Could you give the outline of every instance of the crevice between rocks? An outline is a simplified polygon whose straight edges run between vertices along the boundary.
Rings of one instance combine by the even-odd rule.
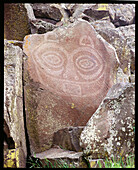
[[[27,161],[29,158],[31,154],[30,147],[29,137],[28,134],[27,129],[26,118],[25,103],[24,88],[24,61],[22,61],[22,91],[23,95],[22,93],[23,99],[23,111],[24,125],[25,134],[26,142],[27,155],[26,162],[26,168],[28,168],[28,164]]]

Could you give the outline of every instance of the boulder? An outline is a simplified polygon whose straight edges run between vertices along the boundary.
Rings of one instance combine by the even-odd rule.
[[[86,21],[79,20],[65,27],[58,28],[45,34],[35,34],[26,36],[24,40],[23,50],[26,55],[26,59],[24,63],[25,99],[26,115],[27,127],[30,140],[31,150],[35,152],[41,152],[51,147],[54,133],[60,129],[72,126],[84,126],[92,115],[94,113],[112,85],[116,82],[116,73],[118,62],[119,62],[115,52],[114,48],[95,32],[94,28]]]
[[[120,156],[124,157],[126,159],[128,155],[133,154],[134,154],[135,150],[135,134],[134,130],[135,126],[135,85],[130,83],[120,83],[113,85],[113,86],[109,91],[99,107],[87,123],[87,124],[81,134],[80,139],[80,145],[83,149],[84,154],[85,156],[93,159],[96,158],[103,158],[107,157],[112,158],[112,157],[116,158],[120,158]]]
[[[100,29],[108,28],[113,29],[115,28],[114,24],[108,20],[98,20],[91,22],[92,25],[98,33],[98,30],[100,34]]]
[[[61,149],[60,147],[56,146],[55,146],[46,151],[41,153],[33,154],[32,155],[29,162],[28,162],[31,167],[34,163],[35,162],[39,163],[40,167],[46,168],[47,167],[52,168],[50,167],[57,168],[92,168],[101,168],[99,167],[105,168],[105,164],[103,159],[92,159],[86,160],[83,156],[83,152],[77,152]],[[36,168],[35,165],[34,168]]]
[[[60,147],[54,147],[50,148],[51,149],[45,151],[45,152],[38,153],[36,154],[32,154],[32,158],[36,160],[41,161],[41,167],[47,167],[47,166],[51,168],[51,167],[58,168],[59,168],[60,165],[63,169],[63,166],[67,168],[67,167],[71,168],[75,167],[73,168],[87,168],[87,164],[83,158],[82,156],[83,152],[78,152],[66,150],[61,149]]]
[[[135,24],[132,24],[127,26],[121,27],[116,28],[117,31],[120,32],[120,36],[121,34],[124,38],[125,39],[124,44],[126,44],[125,47],[126,50],[122,50],[124,51],[124,58],[127,58],[128,62],[129,64],[130,62],[130,69],[129,69],[125,71],[125,69],[124,72],[126,72],[127,74],[128,70],[129,70],[130,74],[135,74]],[[123,60],[122,63],[124,60],[123,58]]]
[[[130,76],[130,74],[134,74],[135,72],[135,24],[132,24],[132,25],[115,28],[113,27],[111,23],[109,25],[109,21],[96,21],[98,22],[93,22],[92,24],[97,32],[109,43],[116,49],[116,52],[118,56],[120,62],[120,66],[123,71],[126,75]]]
[[[90,3],[90,7],[84,10],[84,14],[85,14],[89,16],[95,20],[105,19],[106,17],[106,20],[110,20],[109,15],[108,4],[99,4],[91,5]]]
[[[52,23],[54,22],[51,23],[47,21],[50,21],[47,19],[37,18],[35,17],[32,5],[28,3],[25,3],[24,5],[27,11],[28,19],[28,21],[30,25],[31,33],[33,34],[37,33],[40,34],[45,33],[49,31],[51,31],[56,28],[58,27]]]
[[[34,12],[35,17],[38,18],[47,18],[52,19],[58,21],[60,21],[62,17],[62,15],[59,9],[53,6],[49,6],[51,5],[47,3],[33,3],[32,5]]]
[[[9,43],[5,40],[4,43],[4,141],[7,146],[4,150],[5,159],[4,160],[4,167],[10,167],[25,168],[26,164],[26,158],[27,154],[26,143],[25,133],[24,124],[23,105],[23,101],[22,80],[22,59],[23,53],[20,47],[14,45]]]
[[[135,22],[135,4],[109,4],[109,12],[111,21],[116,27],[125,26],[130,24],[134,24]]]
[[[20,3],[4,3],[4,38],[10,40],[18,40],[22,41],[25,35],[26,35],[30,34],[30,30],[28,20],[27,12],[24,6],[24,4]]]
[[[46,21],[40,20],[42,19],[36,19],[30,22],[31,32],[33,34],[37,34],[35,33],[41,34],[46,33],[46,32],[54,30],[56,27],[57,29],[57,26],[53,24]]]
[[[90,4],[88,8],[84,10],[84,14],[91,17],[92,19],[96,21],[97,20],[107,20],[112,22],[115,26],[116,27],[124,26],[132,24],[136,23],[135,22],[135,4],[98,4],[92,5]]]
[[[79,141],[80,135],[84,127],[85,126],[81,126],[77,127],[70,127],[58,130],[58,131],[54,133],[53,138],[53,145],[57,145],[64,149],[78,152],[81,151],[82,151],[82,149],[79,144]]]
[[[23,44],[23,41],[15,40],[8,40],[4,39],[8,42],[7,43],[13,44],[15,46],[19,46],[22,50],[23,46],[22,48]]]

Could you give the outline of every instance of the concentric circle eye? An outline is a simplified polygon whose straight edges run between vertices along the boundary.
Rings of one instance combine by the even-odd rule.
[[[58,76],[58,75],[62,74],[63,71],[66,63],[67,61],[67,55],[65,50],[60,47],[58,47],[56,43],[54,47],[54,45],[53,43],[51,44],[44,44],[40,46],[36,49],[34,51],[32,55],[33,57],[33,59],[36,65],[38,65],[39,72],[43,72],[43,74],[47,73],[54,76]]]
[[[105,65],[106,65],[104,60],[94,49],[87,47],[82,48],[82,47],[77,49],[73,52],[72,56],[73,54],[73,60],[75,67],[76,71],[80,77],[86,80],[95,80],[99,78],[103,73],[104,75],[104,71]]]
[[[76,60],[76,64],[78,68],[83,70],[84,71],[91,71],[89,70],[93,69],[94,65],[96,64],[94,60],[94,56],[85,55],[83,56],[79,56]]]
[[[44,63],[46,66],[55,69],[53,68],[58,68],[62,66],[64,62],[63,58],[59,55],[55,53],[51,52],[52,53],[45,53],[40,57],[42,58]]]

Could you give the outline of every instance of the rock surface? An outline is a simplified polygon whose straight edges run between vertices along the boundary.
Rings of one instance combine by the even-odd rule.
[[[97,159],[98,157],[103,158],[106,156],[119,155],[127,157],[127,152],[134,152],[134,135],[135,125],[134,116],[130,113],[134,113],[134,97],[131,101],[131,95],[134,96],[134,90],[135,78],[135,3],[119,4],[112,3],[107,4],[93,3],[89,4],[83,3],[24,3],[4,3],[4,37],[9,41],[5,41],[4,54],[4,123],[3,127],[4,135],[4,167],[15,168],[25,167],[27,154],[24,130],[24,117],[26,113],[27,127],[30,143],[27,148],[31,147],[31,152],[41,152],[58,145],[62,148],[77,151],[82,151],[79,141],[81,131],[88,121],[91,121],[94,125],[89,124],[84,128],[87,143],[83,141],[84,154],[91,167],[98,167],[99,160],[104,168],[104,163],[102,159]],[[87,167],[83,161],[79,162],[83,158],[77,153],[78,157],[74,157],[70,159],[73,155],[70,151],[63,151],[64,159],[58,147],[50,151],[60,155],[57,159],[61,156],[70,166],[73,162],[78,167]],[[22,56],[25,60],[24,67],[25,100],[22,96]],[[22,52],[23,39],[25,37],[24,47],[25,47],[25,53]],[[25,112],[23,115],[23,102],[25,102]],[[124,86],[124,82],[130,82],[134,84],[130,84]],[[94,147],[92,153],[88,147]],[[112,85],[120,82],[122,83],[112,87]],[[79,25],[82,21],[86,24]],[[115,48],[113,50],[109,43]],[[97,129],[90,129],[95,126]],[[118,66],[116,61],[120,61]],[[35,34],[26,37],[29,34]],[[110,86],[112,89],[108,92]],[[55,161],[53,156],[51,160]],[[123,97],[124,93],[127,97]],[[102,100],[102,104],[98,107]],[[89,119],[93,114],[93,118]],[[90,141],[90,145],[86,144]],[[66,157],[69,153],[70,157]],[[96,31],[93,30],[93,26]]]
[[[4,3],[4,38],[10,40],[18,40],[22,41],[25,35],[26,35],[30,34],[30,30],[28,20],[27,12],[24,6],[24,4],[20,3]]]
[[[32,5],[35,17],[38,18],[47,18],[52,19],[58,21],[60,21],[62,17],[62,15],[59,9],[53,6],[49,6],[51,5],[47,3],[33,3]]]
[[[75,23],[71,24],[67,27],[63,27],[56,29],[52,32],[48,32],[47,34],[37,35],[38,34],[25,36],[24,43],[24,52],[28,57],[25,62],[24,74],[25,86],[25,98],[26,106],[27,126],[30,138],[32,149],[36,152],[40,152],[42,145],[47,146],[46,149],[50,147],[52,143],[52,137],[54,132],[60,129],[71,126],[84,126],[91,116],[95,111],[111,86],[116,82],[116,70],[118,62],[114,48],[102,39],[102,37],[98,36],[92,26],[87,21],[76,21]],[[39,141],[37,144],[36,140]]]
[[[85,126],[80,126],[78,127],[70,127],[58,130],[58,131],[54,133],[53,140],[53,144],[56,145],[57,145],[63,148],[64,149],[68,150],[75,151],[79,152],[83,150],[82,149],[79,144],[79,141],[80,135],[84,127]]]
[[[93,158],[100,158],[111,157],[113,156],[117,158],[121,156],[127,158],[128,154],[134,154],[135,150],[135,134],[134,130],[135,124],[135,88],[134,84],[126,83],[125,85],[121,83],[117,84],[115,84],[109,91],[107,95],[97,110],[90,119],[81,134],[80,139],[80,145],[83,149],[84,155]]]
[[[86,162],[83,160],[82,155],[83,152],[77,152],[66,150],[64,150],[58,147],[59,148],[54,147],[56,148],[51,148],[48,150],[44,152],[35,154],[36,155],[32,155],[32,157],[39,158],[37,159],[41,160],[43,166],[46,166],[47,165],[44,160],[45,160],[45,158],[50,161],[53,165],[54,167],[55,161],[62,161],[61,163],[65,164],[65,163],[69,166],[67,167],[73,168],[71,167],[79,168],[83,168],[85,167],[86,169],[87,165]],[[58,165],[55,167],[58,168]]]
[[[135,15],[135,4],[109,4],[109,12],[111,20],[116,27],[129,25],[130,24],[134,24],[134,23],[133,19]]]
[[[105,18],[108,20],[109,20],[109,15],[108,4],[96,4],[91,6],[87,9],[85,9],[84,14],[88,15],[89,16],[94,20],[99,20]]]
[[[127,26],[115,28],[113,26],[109,21],[95,21],[97,22],[93,22],[92,24],[97,32],[109,43],[116,49],[116,52],[118,56],[120,63],[120,67],[126,75],[134,74],[135,66],[135,24],[134,24]]]
[[[40,34],[45,33],[49,31],[51,31],[56,28],[58,27],[52,23],[48,22],[47,21],[46,19],[38,18],[36,18],[34,13],[32,5],[28,3],[24,3],[26,4],[24,5],[27,11],[28,19],[28,21],[30,25],[31,33],[33,34],[37,33]],[[38,4],[41,5],[42,7],[42,4]]]
[[[46,22],[40,19],[36,19],[30,22],[31,28],[31,33],[33,34],[37,34],[35,33],[42,34],[53,30],[58,27],[53,24],[48,22]]]
[[[26,143],[24,125],[23,105],[22,86],[22,58],[23,54],[21,48],[17,46],[15,46],[9,43],[5,40],[4,43],[4,140],[8,143],[8,147],[4,152],[6,158],[4,163],[5,163],[4,167],[11,167],[12,165],[18,167],[22,167],[22,168],[26,166],[26,155],[27,157]],[[7,160],[11,158],[15,161]],[[11,152],[12,149],[12,154]],[[12,157],[10,156],[13,155]]]

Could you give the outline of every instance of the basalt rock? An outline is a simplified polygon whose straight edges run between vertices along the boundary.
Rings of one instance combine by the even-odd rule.
[[[20,47],[14,45],[9,43],[5,40],[4,43],[4,147],[4,167],[10,167],[8,168],[14,167],[21,168],[25,168],[26,164],[26,155],[27,157],[26,142],[24,124],[23,110],[23,106],[22,85],[22,59],[23,53]]]
[[[109,15],[108,4],[96,4],[94,5],[90,5],[90,7],[89,8],[84,10],[84,14],[88,15],[89,16],[95,20],[98,20],[106,18],[106,20],[110,20]]]
[[[135,24],[130,25],[116,28],[113,27],[111,23],[109,25],[108,21],[96,21],[98,22],[93,22],[92,24],[98,33],[109,43],[116,49],[116,52],[118,56],[120,62],[120,66],[123,71],[126,75],[130,76],[130,74],[134,74],[135,72]],[[107,23],[107,27],[106,25]]]
[[[24,52],[27,56],[24,64],[25,96],[26,113],[27,127],[32,151],[37,152],[41,152],[51,147],[54,132],[67,127],[74,126],[84,126],[92,115],[94,113],[112,85],[116,83],[116,71],[118,63],[119,62],[115,52],[114,48],[95,32],[94,28],[86,21],[77,21],[68,26],[59,28],[45,34],[39,34],[29,35],[25,37],[23,46]]]
[[[135,22],[135,4],[109,4],[109,11],[111,22],[117,27],[124,26],[132,24],[136,23]]]
[[[34,12],[34,14],[36,18],[47,18],[52,19],[56,21],[60,21],[62,17],[62,15],[59,9],[55,7],[50,6],[50,4],[46,3],[36,3],[32,4],[32,5]]]
[[[32,5],[28,3],[25,3],[24,5],[27,11],[29,26],[30,24],[31,33],[33,34],[37,33],[40,34],[45,33],[49,31],[51,31],[57,27],[57,25],[56,27],[53,23],[47,22],[50,20],[43,18],[45,19],[40,18],[36,18],[34,13]]]
[[[123,54],[125,59],[126,57],[128,61],[129,64],[130,62],[130,69],[129,69],[123,72],[128,72],[129,70],[130,74],[135,74],[135,24],[133,24],[126,26],[117,28],[116,30],[121,33],[119,34],[123,36],[125,40],[124,43],[125,47],[123,47],[127,50],[123,50],[124,52]],[[119,57],[122,63],[124,63],[122,62],[126,60],[122,58],[122,59]]]
[[[51,169],[51,167],[58,168],[59,168],[60,165],[63,169],[63,165],[65,167],[66,164],[66,167],[73,168],[73,167],[76,168],[87,168],[88,166],[86,162],[83,158],[82,156],[83,152],[78,152],[66,150],[64,150],[57,146],[51,148],[50,149],[45,151],[45,152],[38,153],[34,155],[35,154],[32,154],[32,158],[38,159],[37,160],[42,162],[42,165],[40,166],[44,166],[43,167],[48,165]],[[50,162],[50,163],[48,162],[49,160]]]
[[[128,83],[124,84],[120,83],[119,84],[115,84],[109,91],[99,107],[90,119],[81,134],[80,139],[80,145],[83,149],[84,155],[88,158],[101,158],[110,157],[118,158],[121,156],[125,158],[126,159],[128,155],[133,154],[134,154],[135,150],[135,130],[134,132],[135,124],[135,85],[133,84]]]
[[[18,40],[22,41],[25,35],[31,34],[30,33],[30,28],[29,26],[27,12],[24,6],[24,4],[20,3],[4,3],[4,38],[10,40]]]
[[[78,152],[81,151],[82,151],[82,149],[79,144],[80,135],[84,127],[85,126],[81,126],[77,127],[72,127],[61,129],[54,133],[53,140],[53,144],[56,145],[57,145],[63,148],[64,149]]]

